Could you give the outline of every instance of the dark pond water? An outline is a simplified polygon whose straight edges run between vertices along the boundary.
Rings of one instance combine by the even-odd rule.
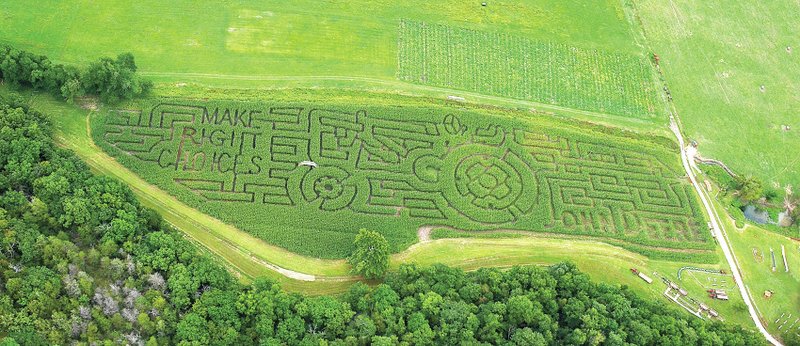
[[[774,223],[769,217],[768,211],[760,210],[756,209],[753,205],[747,205],[743,211],[744,215],[747,219],[751,221],[759,224]]]

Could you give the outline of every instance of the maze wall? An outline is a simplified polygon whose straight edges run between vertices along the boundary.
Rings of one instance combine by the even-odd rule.
[[[636,118],[651,118],[664,115],[663,106],[658,102],[656,85],[653,78],[653,70],[645,57],[578,48],[551,42],[538,42],[507,34],[479,31],[428,23],[404,20],[400,22],[398,38],[398,79],[408,82],[469,91],[563,106]]]
[[[398,249],[413,241],[416,225],[447,225],[466,230],[512,229],[609,237],[638,244],[680,248],[708,248],[708,237],[688,184],[681,177],[676,154],[647,142],[570,130],[568,126],[546,126],[455,110],[403,108],[356,108],[319,105],[161,101],[140,110],[112,110],[105,117],[100,142],[134,171],[201,209],[276,243],[306,254],[302,239],[293,239],[292,231],[273,236],[263,233],[263,228],[305,229],[296,237],[305,237],[316,229],[339,232],[332,236],[350,239],[363,226],[401,234],[391,240]],[[319,245],[312,253],[322,257],[339,256],[342,249],[328,251]],[[317,169],[298,165],[301,161],[314,161]]]

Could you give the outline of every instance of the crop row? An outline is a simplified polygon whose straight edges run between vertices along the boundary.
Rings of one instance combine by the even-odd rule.
[[[656,86],[649,63],[641,56],[617,54],[596,50],[579,48],[557,43],[533,41],[506,34],[477,31],[421,22],[403,20],[400,24],[398,44],[398,78],[404,81],[553,104],[574,108],[639,118],[646,118],[661,114],[656,97]]]

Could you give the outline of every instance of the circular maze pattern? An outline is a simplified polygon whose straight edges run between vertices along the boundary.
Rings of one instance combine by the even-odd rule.
[[[304,175],[301,185],[303,196],[306,201],[313,203],[315,202],[320,203],[320,209],[329,211],[342,209],[350,205],[353,200],[356,193],[356,188],[350,174],[340,168],[329,166],[328,167],[311,169]]]
[[[444,187],[443,194],[451,206],[468,218],[483,223],[501,223],[513,221],[522,215],[530,211],[536,200],[537,188],[534,174],[521,158],[512,152],[501,148],[482,145],[468,145],[457,148],[446,157],[444,165]]]

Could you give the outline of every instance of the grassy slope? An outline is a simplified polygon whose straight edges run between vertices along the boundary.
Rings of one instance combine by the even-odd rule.
[[[698,139],[700,154],[722,160],[736,171],[757,176],[769,182],[797,185],[800,181],[800,156],[796,152],[800,145],[800,119],[796,110],[800,98],[800,44],[797,40],[797,17],[800,13],[800,6],[795,0],[778,0],[759,2],[745,2],[729,0],[689,1],[640,0],[636,2],[648,39],[654,51],[661,56],[661,64],[688,137]],[[780,125],[790,125],[791,131],[782,131]],[[766,86],[765,92],[760,91],[760,85]],[[787,46],[792,46],[793,52],[787,52]]]
[[[730,232],[729,236],[737,254],[737,258],[744,272],[744,277],[748,284],[748,289],[769,331],[779,335],[786,332],[789,326],[800,314],[800,292],[796,289],[800,283],[800,254],[798,254],[798,242],[748,224],[743,231]],[[781,244],[785,247],[790,270],[789,274],[785,272],[780,248]],[[775,272],[771,271],[770,247],[775,251],[777,267]],[[764,256],[763,262],[759,263],[752,254],[752,248],[756,247]],[[775,323],[783,314],[792,315],[786,326],[779,330],[780,325],[786,318],[781,319]],[[767,299],[762,295],[767,289],[775,292],[771,298]],[[800,333],[800,322],[793,327],[793,332]],[[731,222],[729,228],[734,229]]]
[[[353,77],[305,77],[301,76],[227,77],[220,78],[201,75],[144,74],[156,82],[157,95],[194,98],[199,94],[211,92],[224,93],[224,95],[209,95],[212,97],[252,101],[264,101],[261,91],[267,90],[274,94],[286,89],[293,89],[285,92],[296,94],[297,89],[314,89],[315,93],[307,95],[311,99],[326,103],[332,99],[347,101],[357,100],[370,105],[387,104],[387,100],[400,100],[417,104],[422,96],[425,106],[433,102],[439,104],[455,104],[445,101],[447,97],[455,94],[466,99],[460,105],[471,108],[489,108],[496,107],[543,113],[561,118],[566,118],[637,131],[643,134],[651,134],[671,138],[671,133],[666,126],[658,126],[657,119],[647,120],[636,118],[575,109],[531,101],[519,100],[431,86],[410,84],[393,80]],[[404,96],[416,96],[411,98]]]

